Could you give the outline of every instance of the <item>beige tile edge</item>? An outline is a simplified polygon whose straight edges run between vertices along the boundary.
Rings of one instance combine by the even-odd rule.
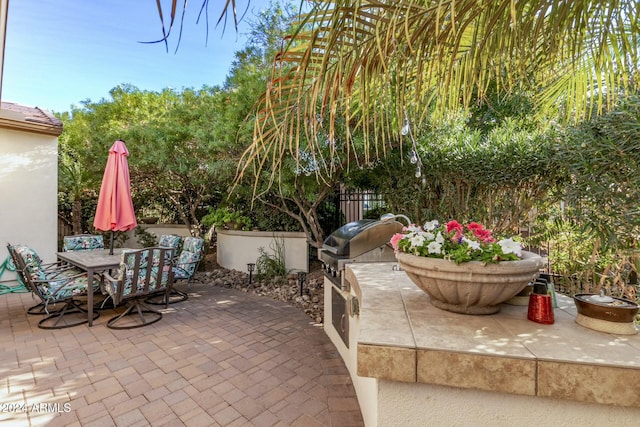
[[[426,383],[473,389],[601,404],[614,406],[640,408],[640,369],[634,367],[601,365],[567,361],[549,361],[532,354],[533,358],[523,358],[424,348],[405,348],[379,343],[357,343],[357,375],[364,377],[369,377],[394,381]],[[347,267],[346,274],[358,298],[362,299],[362,291],[357,274]]]
[[[633,407],[640,408],[640,371],[637,369],[601,366],[594,365],[545,361],[538,361],[538,396],[618,406]]]
[[[493,391],[532,396],[536,395],[536,360],[490,356],[486,355],[432,350],[417,350],[417,382],[451,386],[455,387]]]
[[[362,377],[369,377],[394,381],[405,382],[416,382],[416,353],[415,349],[404,348],[385,346],[378,346],[362,344],[359,343],[357,347],[357,374]]]

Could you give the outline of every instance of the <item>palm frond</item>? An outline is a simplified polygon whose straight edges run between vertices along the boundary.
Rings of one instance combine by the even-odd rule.
[[[584,1],[544,0],[523,1],[507,0],[425,0],[421,1],[363,0],[317,0],[309,14],[302,15],[299,28],[275,59],[270,83],[257,106],[253,145],[246,150],[242,165],[246,166],[259,156],[259,150],[275,150],[274,159],[281,160],[284,155],[296,156],[301,146],[320,157],[333,155],[322,146],[324,136],[331,141],[341,138],[349,159],[365,163],[384,154],[400,140],[400,128],[406,110],[414,126],[440,118],[448,111],[465,108],[484,94],[490,82],[507,92],[522,87],[537,90],[541,104],[550,108],[562,101],[564,117],[577,119],[612,104],[620,93],[640,83],[638,77],[640,37],[639,26],[639,6],[635,0],[606,0]],[[336,135],[337,121],[344,122],[345,132]],[[362,136],[363,144],[357,145],[353,138],[356,133]],[[334,168],[330,166],[324,173],[331,174]]]
[[[178,0],[171,0],[171,9],[169,15],[169,21],[167,25],[165,22],[165,14],[166,8],[162,7],[161,0],[156,0],[156,4],[159,18],[160,18],[163,37],[157,40],[141,43],[156,43],[163,42],[168,52],[168,43],[178,12]],[[217,21],[216,26],[223,22],[223,33],[226,28],[226,23],[229,16],[229,11],[231,9],[234,28],[237,33],[238,28],[238,24],[243,18],[250,6],[250,0],[246,0],[246,7],[241,15],[238,14],[236,0],[224,0],[223,8]],[[178,50],[182,37],[184,23],[184,19],[188,4],[188,0],[183,0],[181,8],[181,13],[179,29],[179,33],[176,45],[176,51]],[[209,0],[202,0],[198,16],[197,22],[199,22],[203,12],[205,13],[206,36],[208,40],[208,12]]]

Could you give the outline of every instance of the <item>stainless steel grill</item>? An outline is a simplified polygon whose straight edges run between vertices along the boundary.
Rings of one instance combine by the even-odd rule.
[[[329,278],[333,284],[344,290],[348,290],[348,284],[343,283],[342,276],[346,264],[358,262],[390,262],[395,261],[395,255],[389,243],[392,236],[402,230],[402,224],[394,220],[390,221],[381,221],[370,219],[366,219],[346,224],[327,237],[323,243],[320,259],[324,264],[325,276]]]
[[[325,320],[331,319],[331,324],[345,346],[349,349],[349,330],[350,318],[359,315],[359,303],[356,296],[352,294],[349,282],[343,279],[345,266],[350,263],[367,262],[388,262],[395,261],[395,255],[389,241],[394,234],[402,230],[402,224],[390,218],[383,221],[369,219],[348,223],[331,234],[323,243],[323,247],[320,253],[320,258],[324,264],[325,286],[325,296],[329,296],[331,300],[331,305],[325,305]],[[329,287],[327,281],[332,282]]]

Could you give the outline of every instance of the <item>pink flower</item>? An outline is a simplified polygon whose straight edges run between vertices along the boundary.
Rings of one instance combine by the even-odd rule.
[[[475,222],[472,222],[467,225],[468,230],[472,231],[474,236],[478,239],[484,243],[492,243],[496,240],[493,239],[491,230],[485,229],[483,225]]]
[[[398,253],[399,249],[398,248],[398,242],[405,236],[401,233],[397,233],[393,235],[390,241],[390,243],[392,246],[394,250],[394,252]]]
[[[481,230],[476,230],[474,231],[474,235],[480,240],[485,243],[492,243],[495,241],[490,230],[483,229]]]
[[[484,226],[481,224],[474,222],[470,222],[467,227],[470,231],[483,230],[484,230]]]
[[[463,228],[461,224],[459,224],[456,220],[452,220],[446,224],[446,228],[447,232],[451,232],[453,230],[459,231],[461,233],[463,232]]]

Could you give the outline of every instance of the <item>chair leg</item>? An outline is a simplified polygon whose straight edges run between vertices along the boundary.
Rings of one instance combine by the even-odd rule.
[[[97,300],[94,299],[94,310],[102,311],[107,310],[112,310],[118,307],[114,304],[114,300],[108,295],[96,293],[94,297],[98,296]]]
[[[53,310],[46,308],[45,304],[41,302],[42,303],[40,303],[28,308],[26,312],[27,312],[28,315],[50,315],[55,314],[61,311],[63,309],[62,308],[54,310]]]
[[[153,305],[163,305],[172,304],[184,301],[188,299],[188,295],[187,293],[174,288],[173,287],[169,294],[164,293],[151,296],[145,299],[145,303]]]
[[[107,327],[114,329],[131,329],[149,325],[154,323],[162,319],[162,313],[152,309],[142,302],[137,300],[136,301],[128,302],[128,307],[124,312],[110,319],[107,323]],[[136,314],[139,318],[139,322],[132,320],[133,323],[128,323],[122,326],[118,323],[124,323],[127,316],[135,316]],[[145,314],[152,315],[146,317]],[[147,317],[151,317],[149,321]]]
[[[82,309],[79,301],[68,300],[61,309],[48,315],[38,323],[38,327],[42,329],[61,329],[76,326],[83,324],[88,323],[87,310]],[[97,319],[101,313],[95,312],[93,315],[93,320]],[[80,313],[80,316],[70,316],[76,319],[73,321],[69,321],[70,317],[64,317],[70,315],[76,315]]]

